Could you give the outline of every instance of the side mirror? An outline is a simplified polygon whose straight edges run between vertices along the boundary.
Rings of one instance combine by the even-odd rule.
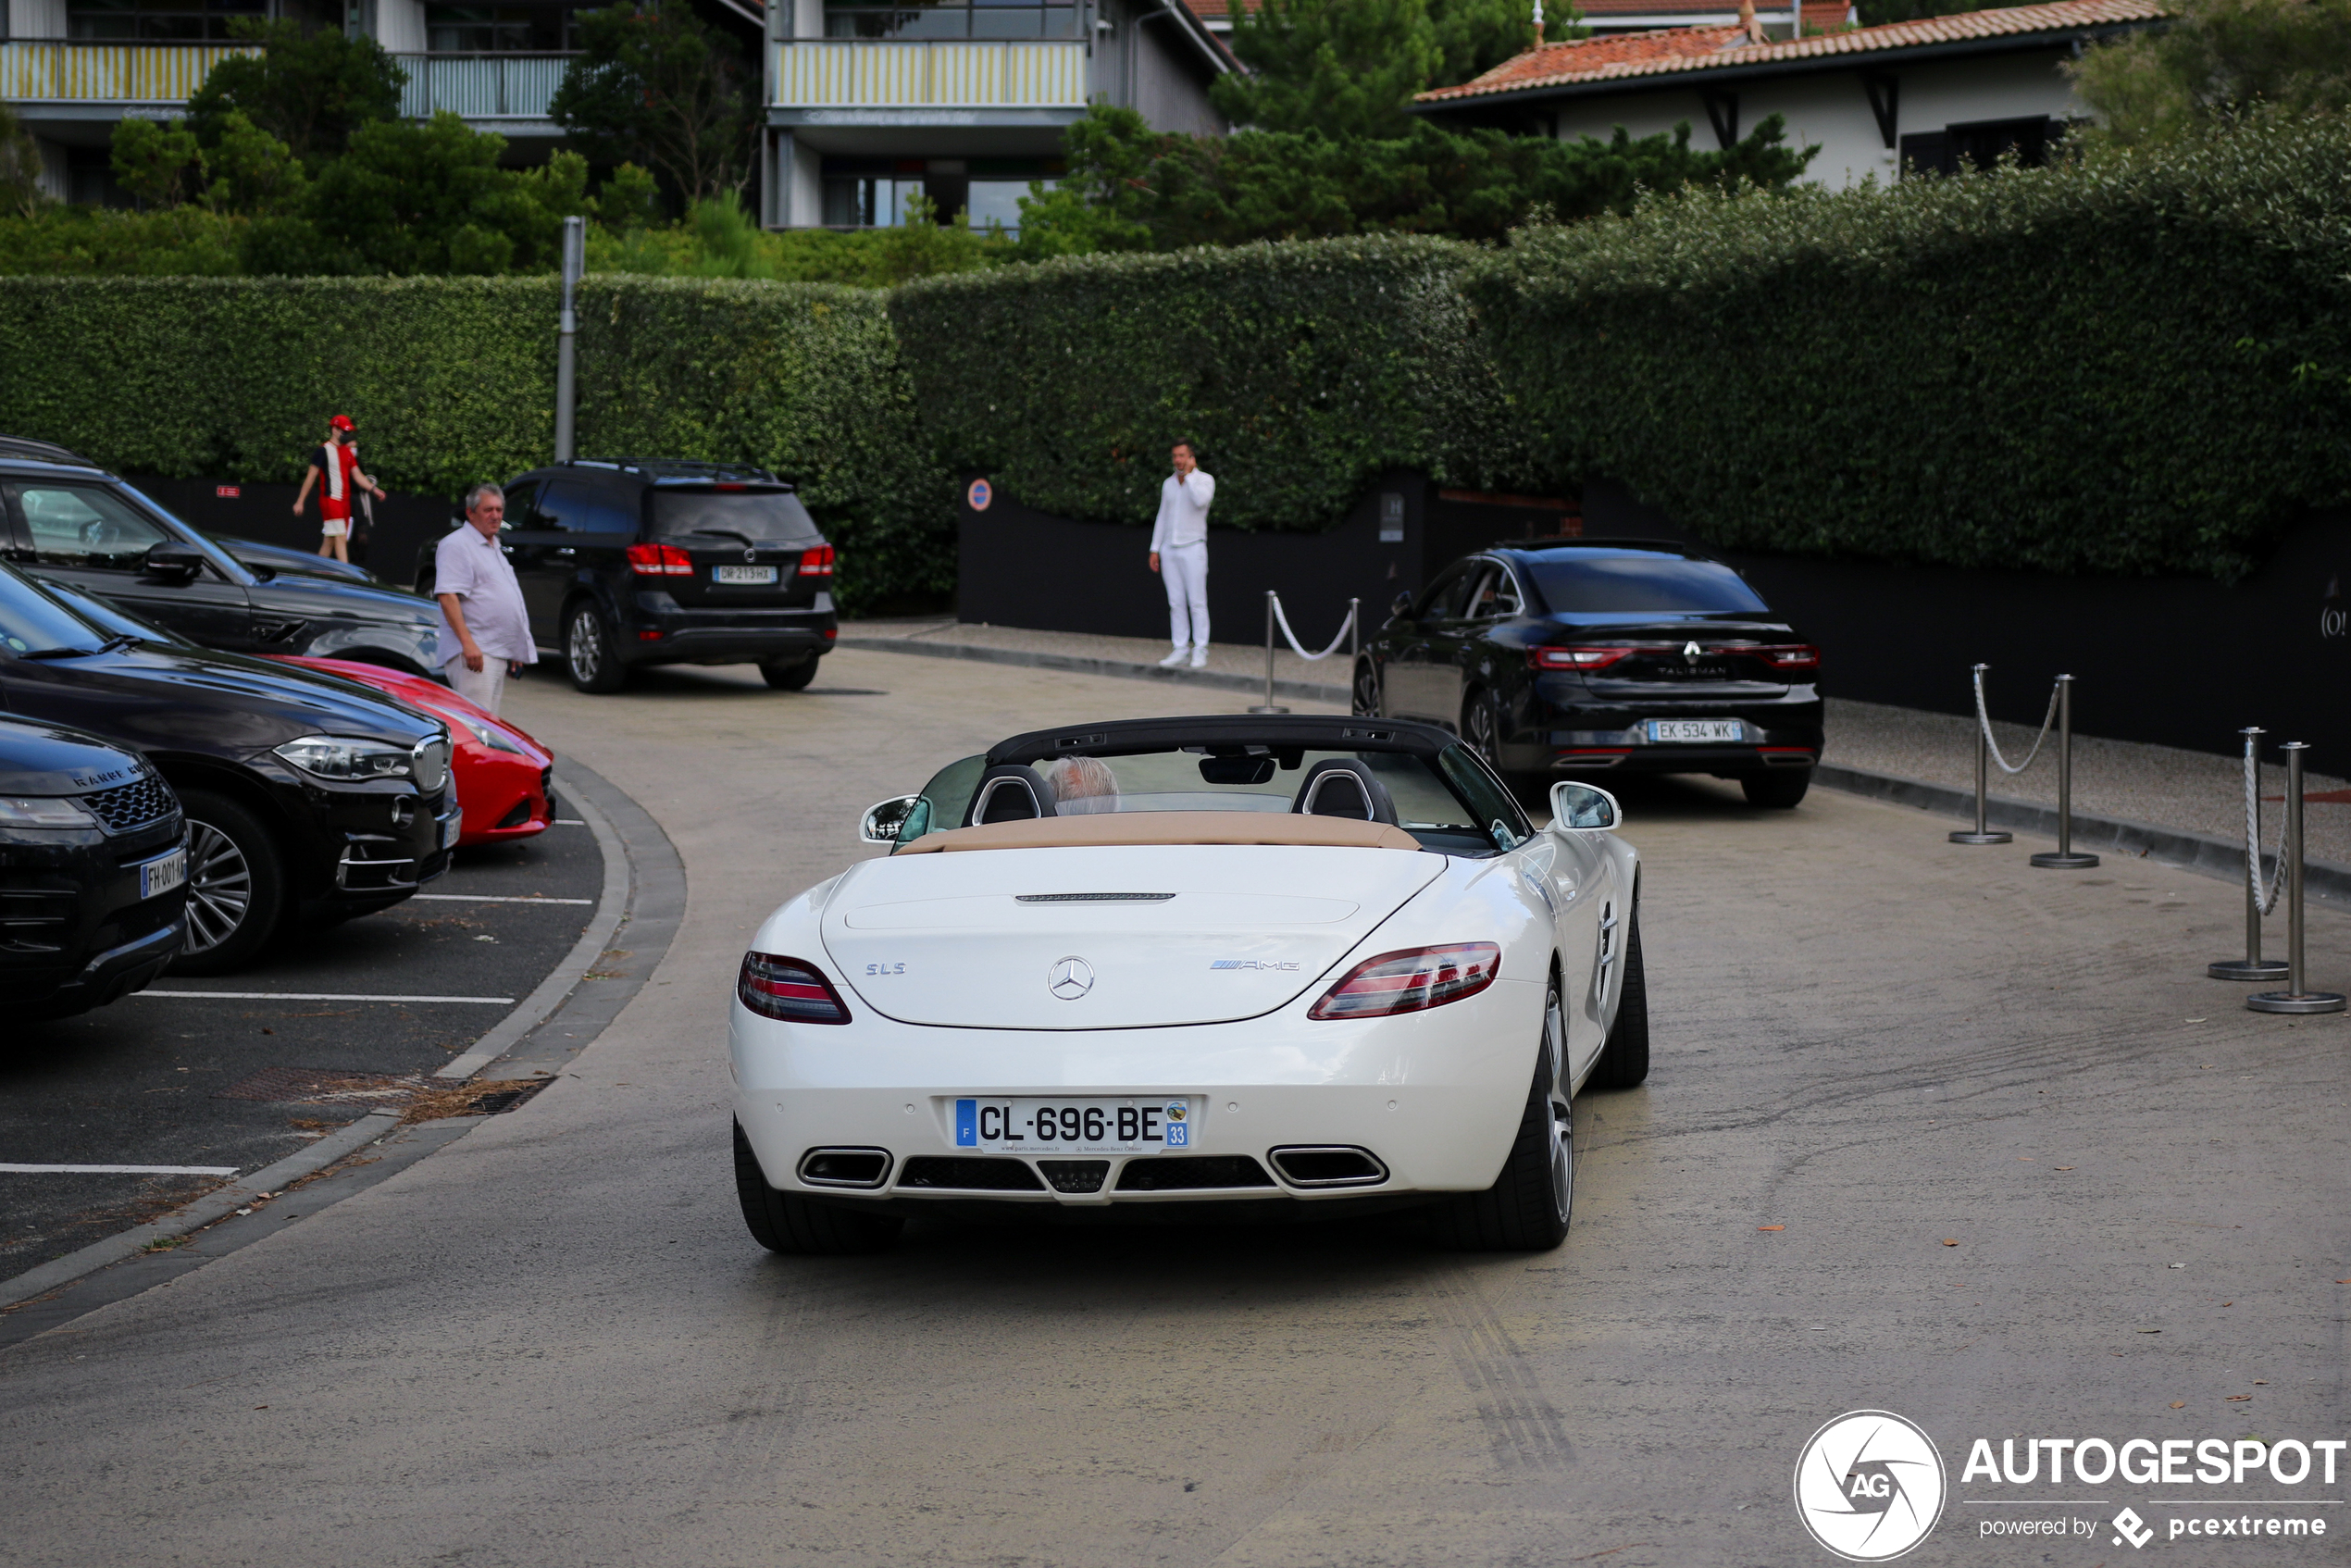
[[[862,819],[860,832],[862,840],[869,844],[894,845],[898,840],[900,830],[919,803],[920,795],[906,795],[883,801],[870,807]]]
[[[1412,607],[1413,596],[1410,591],[1398,593],[1391,606],[1391,619],[1399,619],[1408,616]]]
[[[1614,796],[1603,789],[1573,780],[1562,780],[1553,785],[1549,794],[1554,831],[1601,830],[1617,828],[1622,823],[1622,812]]]
[[[193,546],[175,541],[167,541],[152,545],[143,557],[143,571],[148,578],[166,582],[181,583],[193,581],[202,571],[206,560],[205,554]]]

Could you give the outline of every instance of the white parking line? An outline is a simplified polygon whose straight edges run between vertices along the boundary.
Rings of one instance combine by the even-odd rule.
[[[454,893],[431,894],[417,893],[411,898],[421,901],[459,902],[489,902],[530,904],[592,905],[597,901],[584,898],[568,898],[453,894]]]
[[[515,999],[508,997],[484,996],[410,995],[334,993],[264,993],[162,990],[149,989],[131,993],[135,996],[188,999],[361,1002],[422,1003],[454,1003],[512,1005]]]
[[[134,1175],[179,1175],[229,1176],[236,1174],[239,1167],[207,1167],[168,1165],[97,1164],[44,1164],[0,1163],[0,1174],[113,1174]]]

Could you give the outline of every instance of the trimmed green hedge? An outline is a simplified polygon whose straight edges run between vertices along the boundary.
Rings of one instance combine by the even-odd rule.
[[[296,480],[330,413],[353,415],[369,469],[392,488],[453,496],[476,479],[505,477],[544,460],[552,446],[556,282],[547,279],[6,279],[0,292],[0,431],[63,442],[118,470],[263,482]],[[880,293],[830,286],[593,277],[580,300],[579,450],[758,461],[792,479],[843,553],[838,596],[847,608],[938,597],[952,590],[952,483],[925,454]]]
[[[1504,489],[1538,488],[1566,476],[1541,467],[1477,341],[1457,281],[1476,251],[1450,241],[1404,237],[1349,239],[1141,255],[1092,255],[908,283],[890,295],[890,308],[933,449],[948,467],[985,472],[1021,502],[1067,516],[1147,522],[1154,516],[1170,443],[1189,437],[1218,480],[1217,521],[1247,529],[1319,529],[1336,522],[1380,470],[1422,467],[1446,482]]]
[[[1547,457],[1579,473],[1611,475],[1718,544],[1768,551],[2071,572],[2244,574],[2301,506],[2341,503],[2351,487],[2351,125],[2309,120],[2248,128],[2178,151],[1826,194],[1673,198],[1621,219],[1526,232],[1466,281],[1504,375],[1548,439]]]

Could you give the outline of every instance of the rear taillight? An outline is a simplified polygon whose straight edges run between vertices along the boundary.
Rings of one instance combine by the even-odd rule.
[[[812,577],[830,577],[835,571],[835,548],[828,543],[814,546],[802,554],[798,570],[799,575]]]
[[[1499,950],[1493,942],[1474,942],[1409,949],[1380,955],[1356,966],[1316,1002],[1308,1016],[1319,1020],[1378,1016],[1421,1011],[1467,998],[1489,987],[1499,967]]]
[[[692,576],[694,568],[690,557],[686,551],[677,546],[658,543],[640,543],[628,546],[625,552],[632,571],[639,575],[654,576]]]
[[[1762,660],[1777,671],[1817,671],[1821,663],[1819,649],[1810,645],[1770,645],[1740,650]]]
[[[850,1023],[852,1017],[829,980],[814,966],[794,958],[752,952],[745,953],[739,975],[738,996],[746,1007],[765,1017],[795,1023],[834,1025]]]
[[[1636,649],[1621,646],[1602,647],[1542,647],[1529,650],[1530,667],[1539,670],[1577,670],[1587,671],[1604,668],[1632,654]]]

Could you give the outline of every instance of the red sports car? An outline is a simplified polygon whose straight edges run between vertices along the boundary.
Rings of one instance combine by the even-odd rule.
[[[453,762],[463,817],[460,848],[532,837],[548,828],[553,817],[552,753],[516,725],[490,714],[438,682],[374,665],[319,657],[280,655],[278,661],[315,669],[363,684],[447,722],[453,740]]]

